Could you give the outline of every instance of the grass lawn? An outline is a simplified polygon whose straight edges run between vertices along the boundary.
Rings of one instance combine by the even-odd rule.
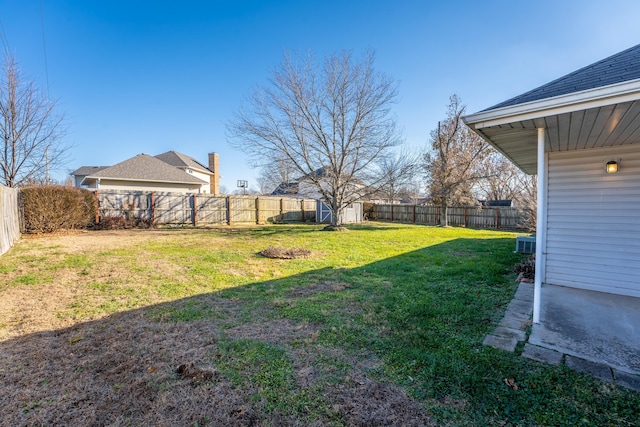
[[[546,366],[481,344],[483,337],[497,325],[517,286],[512,268],[522,257],[513,253],[516,234],[507,232],[371,223],[349,227],[350,232],[323,232],[320,225],[298,225],[201,229],[173,229],[89,232],[24,239],[0,259],[0,425],[145,425],[184,426],[225,425],[359,426],[416,425],[486,426],[547,425],[621,426],[640,425],[640,395],[561,367]],[[271,259],[258,254],[269,246],[308,249],[311,255],[298,259]]]

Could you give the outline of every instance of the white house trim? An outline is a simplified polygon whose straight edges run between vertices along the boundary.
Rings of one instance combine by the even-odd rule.
[[[102,177],[98,178],[90,176],[86,176],[82,181],[81,184],[85,184],[85,180],[91,180],[95,179],[99,184],[101,179],[112,181],[133,182],[133,181],[138,182],[164,183],[171,184],[188,184],[193,186],[197,186],[202,185],[207,183],[203,180],[202,183],[186,183],[182,181],[168,180],[160,180],[138,179],[129,178],[109,177]]]
[[[537,181],[537,198],[536,239],[536,253],[535,268],[534,291],[533,322],[540,323],[541,289],[545,273],[545,264],[546,250],[545,252],[546,239],[547,197],[546,199],[547,187],[547,169],[548,159],[545,153],[545,128],[538,128]]]
[[[480,129],[488,127],[504,125],[515,122],[540,119],[545,117],[605,106],[613,104],[632,101],[640,99],[640,79],[636,79],[617,84],[602,87],[515,105],[477,113],[463,117],[464,122],[473,128]]]

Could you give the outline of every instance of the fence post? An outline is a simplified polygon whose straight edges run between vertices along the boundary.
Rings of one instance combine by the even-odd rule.
[[[498,229],[500,228],[499,223],[499,208],[497,207],[495,208],[496,218],[496,229]]]
[[[302,217],[301,219],[304,224],[305,220],[305,216],[304,203],[304,199],[301,199],[300,203],[301,205],[301,213]]]
[[[260,224],[260,197],[256,197],[256,224]]]
[[[463,211],[464,227],[467,227],[467,207],[465,206]]]
[[[98,192],[97,188],[94,192],[95,198],[95,223],[98,224],[99,222],[99,201]]]
[[[395,221],[394,220],[394,213],[393,204],[391,204],[390,207],[391,207],[390,218],[391,222]]]
[[[194,193],[192,196],[192,204],[193,202],[192,211],[192,223],[194,227],[197,226],[197,217],[196,219],[197,213],[197,205],[196,207],[197,201],[197,195]]]
[[[226,197],[227,205],[227,221],[228,225],[231,225],[232,223],[231,210],[231,197],[229,196]]]
[[[152,225],[156,224],[155,223],[155,194],[156,193],[152,192],[150,194],[150,220]]]
[[[416,221],[416,206],[414,203],[413,208],[413,222],[415,225]]]
[[[280,200],[280,209],[281,223],[284,223],[284,200],[282,197]]]

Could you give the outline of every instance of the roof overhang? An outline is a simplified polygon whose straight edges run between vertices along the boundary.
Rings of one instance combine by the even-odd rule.
[[[198,178],[194,177],[193,178],[201,182],[188,182],[182,181],[162,180],[144,179],[130,178],[109,177],[101,176],[87,176],[82,179],[81,185],[87,184],[86,180],[99,180],[112,181],[135,182],[155,183],[168,184],[176,184],[192,186],[199,186],[203,185],[208,184],[207,182]]]
[[[497,149],[524,171],[530,174],[535,174],[537,169],[537,128],[545,128],[546,151],[564,151],[627,144],[640,142],[640,78],[616,84],[511,106],[482,111],[463,117],[463,121],[475,132]]]

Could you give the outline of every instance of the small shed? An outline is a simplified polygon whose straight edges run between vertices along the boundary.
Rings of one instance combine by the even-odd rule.
[[[346,207],[342,212],[343,218],[342,217],[343,223],[357,223],[362,222],[363,214],[363,202],[353,202]],[[332,213],[330,208],[327,204],[320,200],[317,201],[316,216],[316,223],[330,223],[332,219]]]

